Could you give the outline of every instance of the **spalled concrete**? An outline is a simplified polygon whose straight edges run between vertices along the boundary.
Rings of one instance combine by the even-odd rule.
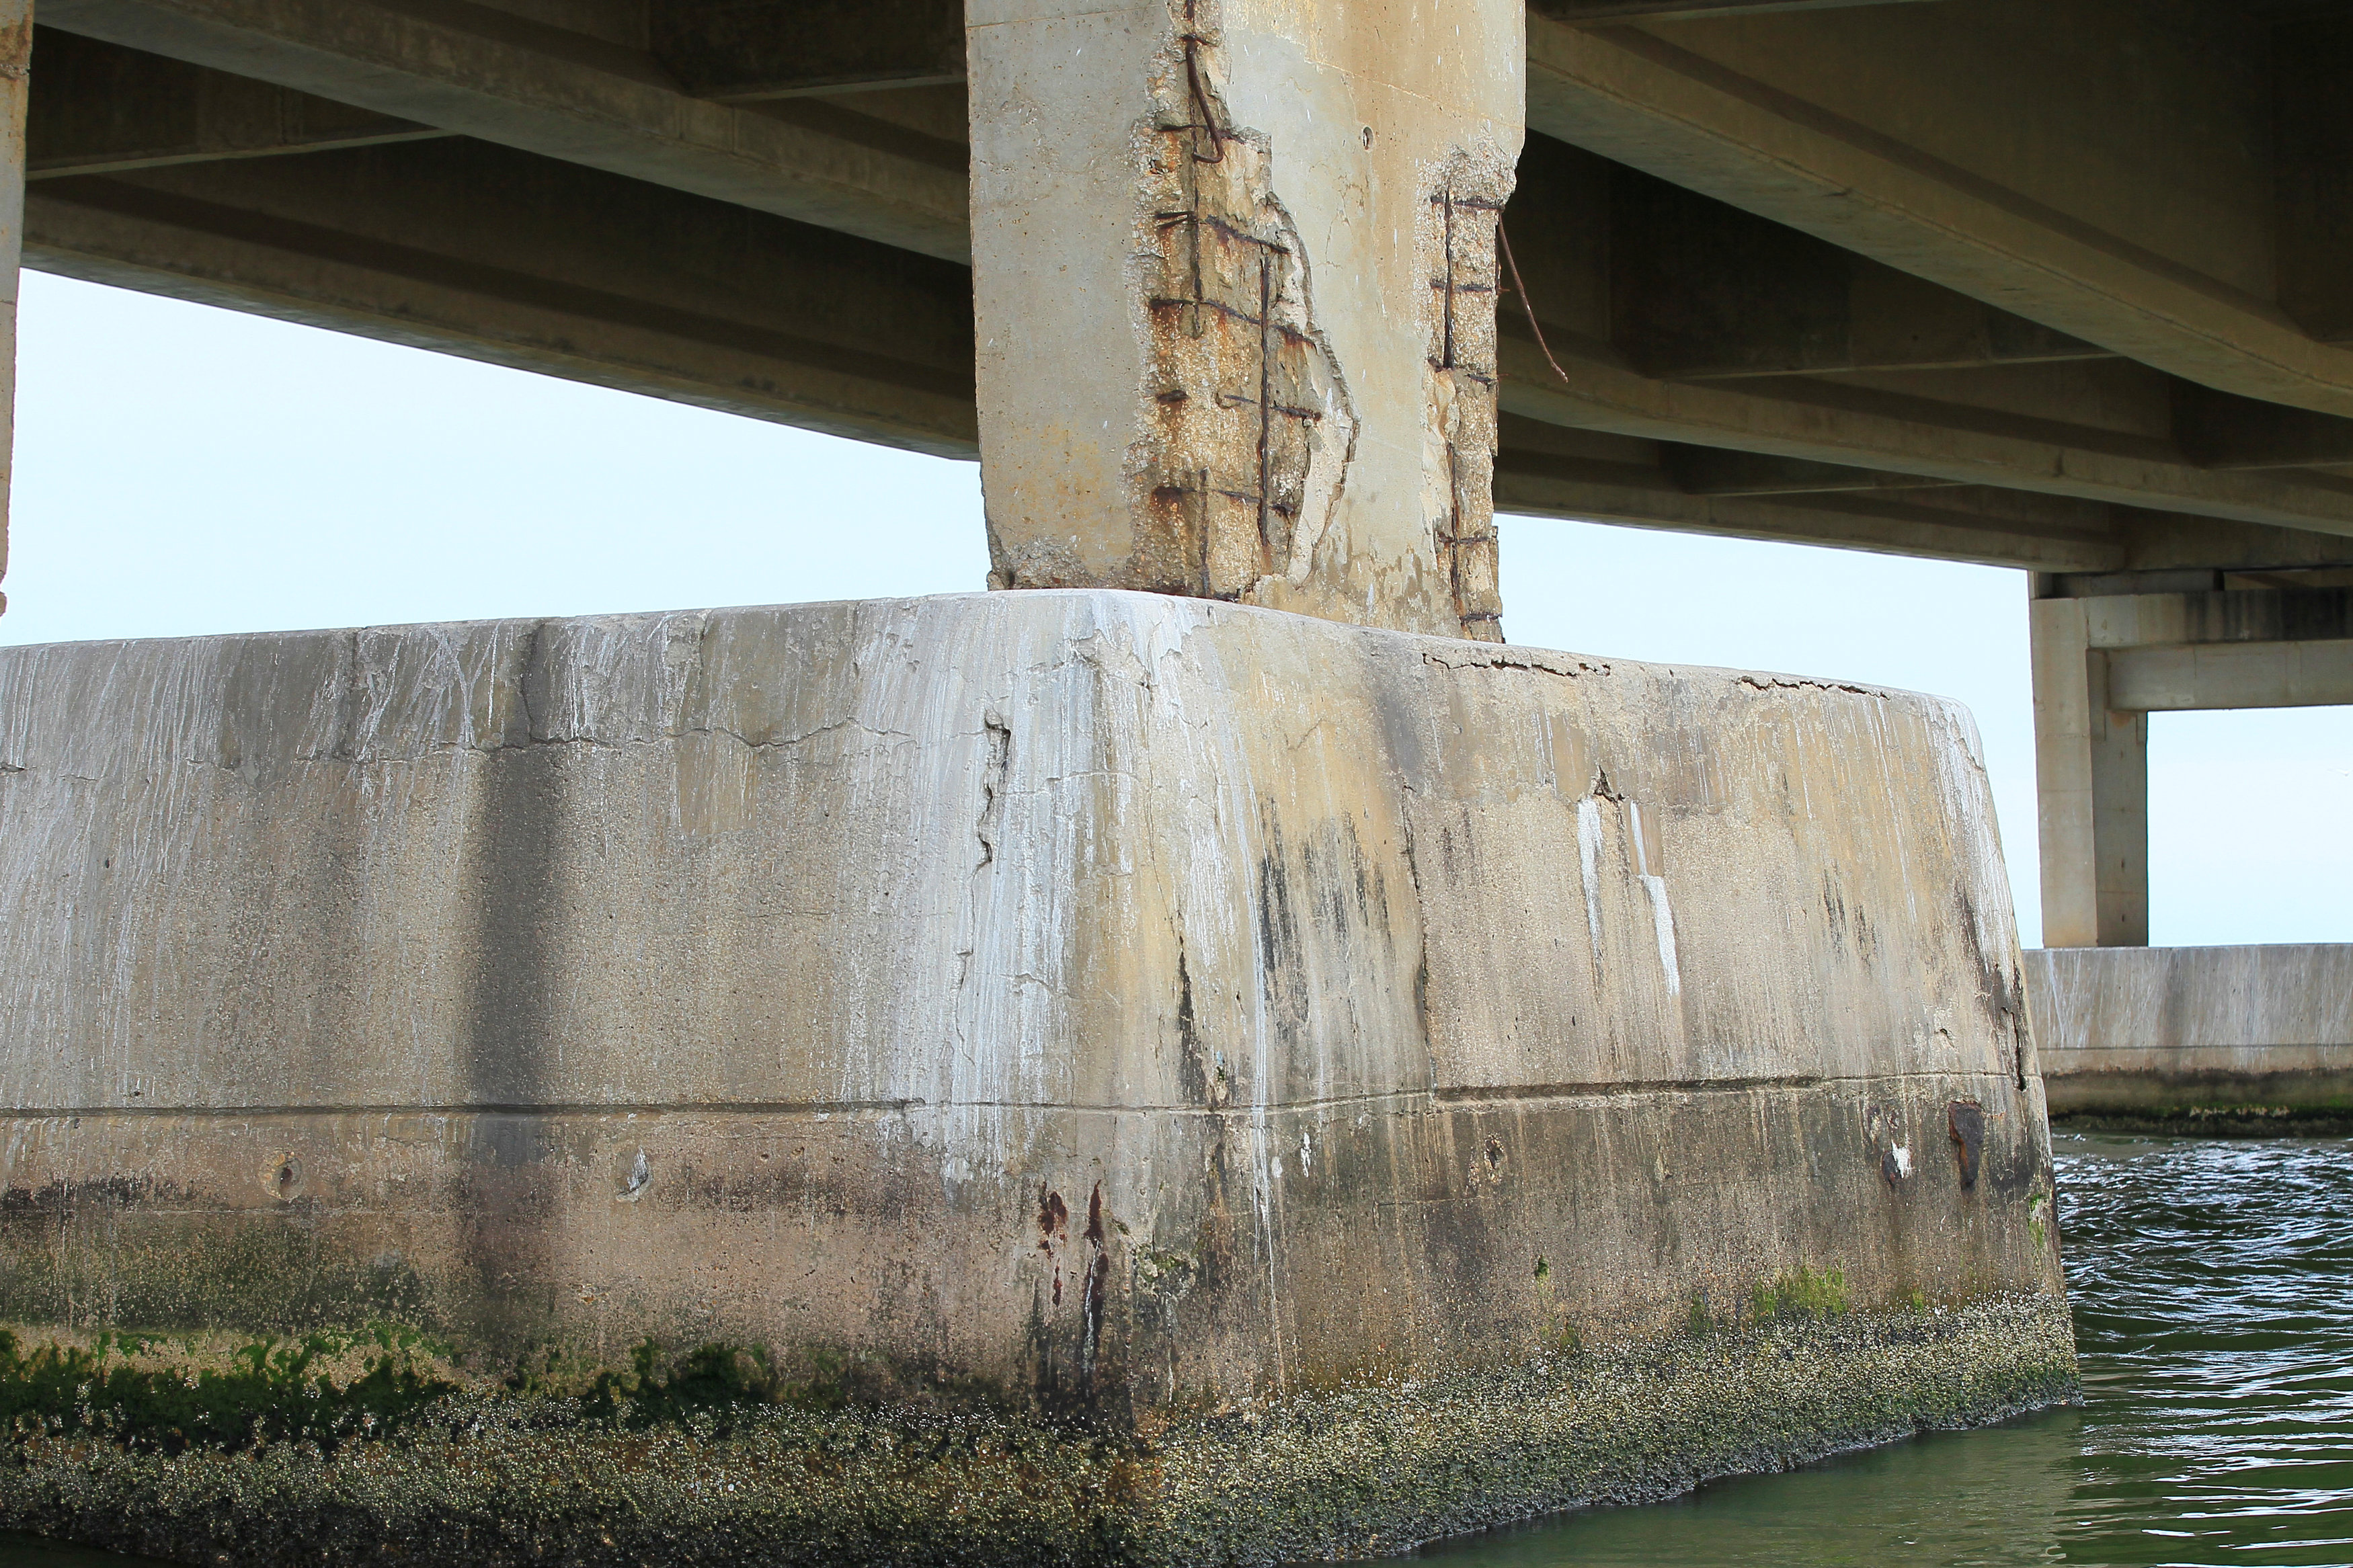
[[[1500,639],[1491,478],[1496,444],[1496,225],[1522,143],[1523,21],[1519,0],[1466,0],[1438,23],[1412,0],[1154,0],[1015,6],[987,0],[969,7],[978,386],[994,583],[1024,587],[1110,586],[1198,595],[1450,636]],[[1429,29],[1429,47],[1395,47]]]
[[[2284,944],[2193,948],[2101,948],[2032,950],[2025,953],[2028,991],[2040,1044],[2050,1107],[2054,1114],[2164,1121],[2192,1127],[2203,1122],[2330,1117],[2353,1120],[2353,944]]]
[[[1125,1560],[1221,1561],[1373,1549],[1590,1498],[1656,1495],[1713,1474],[2062,1397],[2073,1384],[2039,1085],[2006,889],[1972,726],[1947,702],[1851,686],[1494,647],[1148,595],[1073,592],[0,650],[0,1056],[10,1189],[0,1203],[0,1314],[32,1325],[262,1331],[393,1318],[432,1329],[482,1376],[554,1350],[575,1367],[614,1363],[640,1338],[755,1346],[790,1370],[856,1364],[894,1400],[992,1410],[1059,1434],[1037,1463],[1074,1487]],[[164,1492],[51,1475],[13,1514],[75,1531]],[[1398,1445],[1381,1485],[1340,1505],[1331,1489],[1373,1440]],[[1622,1374],[1662,1424],[1604,1443]],[[1105,1441],[1134,1459],[1116,1486],[1084,1479]],[[1449,1399],[1484,1412],[1431,1447]],[[744,1471],[789,1500],[800,1470]],[[398,1539],[436,1539],[423,1503]]]

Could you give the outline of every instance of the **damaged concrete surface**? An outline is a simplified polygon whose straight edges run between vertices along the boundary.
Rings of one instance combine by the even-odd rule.
[[[996,586],[1122,586],[1199,595],[1449,636],[1499,640],[1491,482],[1495,445],[1495,224],[1522,142],[1524,64],[1521,8],[1495,0],[1451,8],[1443,26],[1411,0],[1128,0],[1110,6],[970,6],[976,278],[984,464]],[[1407,36],[1435,40],[1426,50],[1384,47]]]
[[[1947,702],[1852,686],[1493,647],[1187,599],[1088,591],[0,650],[0,1052],[9,1186],[0,1197],[0,1318],[28,1324],[271,1331],[391,1319],[429,1328],[488,1372],[546,1352],[609,1363],[642,1338],[760,1345],[788,1367],[865,1363],[882,1384],[1176,1452],[1212,1427],[1243,1447],[1296,1401],[1348,1395],[1369,1429],[1412,1430],[1447,1379],[1514,1375],[1550,1356],[1666,1354],[1695,1331],[1748,1333],[1780,1280],[1830,1279],[1869,1343],[1911,1343],[1926,1409],[1969,1420],[2063,1395],[2072,1381],[2041,1096],[2010,910],[1973,726]],[[1862,1416],[1736,1399],[1746,1451],[1785,1463],[1910,1421],[1905,1384]],[[1412,1495],[1303,1537],[1315,1481],[1233,1558],[1309,1546],[1342,1552],[1473,1516]],[[1504,1410],[1478,1439],[1506,1469],[1559,1438]],[[1480,1522],[1601,1493],[1544,1468]],[[1939,1310],[2010,1300],[2034,1334],[1936,1330]],[[1696,1474],[1667,1445],[1604,1489],[1630,1496]],[[1862,1387],[1842,1350],[1791,1386]]]

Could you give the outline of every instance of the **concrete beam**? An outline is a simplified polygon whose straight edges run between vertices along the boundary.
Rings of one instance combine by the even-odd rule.
[[[2211,468],[2244,470],[2353,464],[2353,418],[2241,397],[2188,383],[2174,384],[2174,439],[2193,461]]]
[[[2044,944],[2049,947],[2145,946],[2148,931],[2147,710],[2120,707],[2109,686],[2113,654],[2089,647],[2084,600],[2038,599],[2030,609],[2038,784],[2038,825]]]
[[[702,97],[739,101],[850,90],[956,83],[965,79],[963,0],[670,0],[649,8],[651,50],[691,92]]]
[[[1637,19],[1661,20],[1813,10],[1851,8],[1859,5],[1915,3],[1918,0],[1530,0],[1531,13],[1571,25]]]
[[[1608,176],[1609,337],[1648,374],[1681,380],[1907,369],[1942,369],[2115,358],[2111,352],[1788,226],[1622,165],[1610,165]],[[1515,196],[1507,222],[1524,224],[1535,205],[1576,198],[1547,160]]]
[[[2270,206],[2271,88],[2269,35],[2232,7],[2156,27],[2145,11],[2116,0],[2059,7],[2031,0],[1981,0],[1969,5],[1902,5],[1838,14],[1678,22],[1670,38],[1632,26],[1585,27],[1531,14],[1529,123],[1535,129],[2196,383],[2260,399],[2353,416],[2353,353],[2315,340],[2275,302]]]
[[[1694,492],[1689,463],[1749,462],[1741,453],[1719,454],[1551,426],[1505,415],[1493,491],[1498,510],[1526,516],[1607,521],[1682,531],[1831,546],[2053,572],[2099,572],[2130,560],[2130,536],[2115,521],[2115,510],[2096,503],[1978,487],[1863,488],[1712,494]],[[1777,459],[1757,459],[1765,474]]]
[[[219,304],[917,450],[965,458],[976,455],[968,273],[955,264],[480,142],[451,141],[41,181],[31,198],[29,264],[50,271]]]
[[[2143,713],[2153,710],[2177,711],[2353,704],[2353,639],[2307,642],[2211,644],[2125,648],[2101,656],[2107,663],[2109,700],[2117,707]]]
[[[1725,448],[1664,444],[1663,467],[1681,489],[1693,495],[1728,496],[1856,492],[1894,489],[1913,491],[1940,488],[1915,476],[1757,454]]]
[[[968,260],[968,191],[960,149],[944,144],[929,153],[903,133],[862,136],[859,118],[812,123],[807,112],[790,119],[695,98],[649,53],[458,0],[47,0],[43,22],[58,28],[335,100],[360,108],[946,258]]]
[[[2122,558],[2122,546],[2090,539],[2044,538],[2025,534],[1963,510],[1909,504],[1894,498],[1823,494],[1791,500],[1698,496],[1650,482],[1646,470],[1597,471],[1577,462],[1506,447],[1497,460],[1493,504],[1500,514],[1611,523],[1715,536],[1827,546],[1939,560],[2046,570],[2064,562],[2079,568]]]
[[[2353,26],[2340,14],[2294,19],[2277,28],[2274,44],[2277,155],[2274,198],[2277,213],[2278,304],[2293,320],[2316,337],[2335,342],[2353,339],[2353,104],[2348,104],[2343,85],[2353,68]]]
[[[1645,375],[1609,346],[1547,331],[1550,356],[1506,313],[1501,340],[1502,405],[1508,413],[1575,428],[1917,476],[1926,480],[1996,486],[2310,531],[2353,536],[2353,480],[2298,470],[2242,473],[2208,470],[2187,461],[2165,441],[1817,378],[1791,377],[1761,382],[1693,384]]]
[[[2107,510],[2126,546],[2125,572],[2160,573],[2195,570],[2211,577],[2216,572],[2262,574],[2268,579],[2261,585],[2279,585],[2316,571],[2353,568],[2353,539],[2345,535],[2260,526],[2133,507],[2113,506]]]
[[[27,118],[27,175],[33,179],[438,138],[450,133],[301,92],[45,27],[37,29],[37,63]]]
[[[1522,277],[1543,321],[1579,335],[1609,342],[1647,374],[1675,380],[1970,368],[2117,357],[2108,352],[1818,238],[1546,136],[1532,134],[1521,159],[1518,183],[1504,216]]]
[[[2353,587],[2353,538],[2251,524],[2018,489],[1921,482],[1905,489],[1899,477],[1776,459],[1561,426],[1504,414],[1494,491],[1500,511],[1954,560],[2034,571],[2038,597],[2219,589],[2228,581],[2235,587]],[[1852,489],[1772,489],[1777,476],[1792,485],[1853,484]],[[1733,493],[1697,494],[1715,473]]]
[[[2353,639],[2353,588],[2327,587],[2311,589],[2204,591],[2083,596],[2089,647],[2116,648],[2169,645],[2311,642]]]

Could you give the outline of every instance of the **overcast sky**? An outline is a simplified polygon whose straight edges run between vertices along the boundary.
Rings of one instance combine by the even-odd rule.
[[[976,468],[252,317],[29,273],[24,277],[14,513],[0,644],[767,603],[973,590],[987,572]],[[1504,626],[1513,642],[1626,658],[1767,668],[1935,691],[1967,702],[1981,726],[2025,941],[2039,942],[2024,577],[2007,571],[1535,520],[1503,521]],[[2157,716],[2152,731],[2152,941],[2163,943],[2353,940],[2353,709]]]

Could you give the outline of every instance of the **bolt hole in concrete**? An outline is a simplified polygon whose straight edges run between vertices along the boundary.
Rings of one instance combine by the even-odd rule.
[[[1936,1434],[1786,1473],[1716,1482],[1672,1503],[1596,1510],[1430,1548],[1415,1561],[1454,1568],[1945,1568],[1965,1564],[2344,1565],[2353,1552],[2353,1314],[2344,1310],[2344,1280],[2353,1274],[2353,1163],[2345,1140],[2207,1140],[2120,1137],[2061,1131],[2056,1139],[2061,1215],[2087,1403],[1977,1432]],[[143,1561],[16,1538],[0,1539],[0,1568],[121,1568]]]
[[[265,1189],[280,1201],[290,1203],[301,1196],[305,1190],[304,1170],[301,1160],[290,1154],[264,1169],[262,1179]]]

